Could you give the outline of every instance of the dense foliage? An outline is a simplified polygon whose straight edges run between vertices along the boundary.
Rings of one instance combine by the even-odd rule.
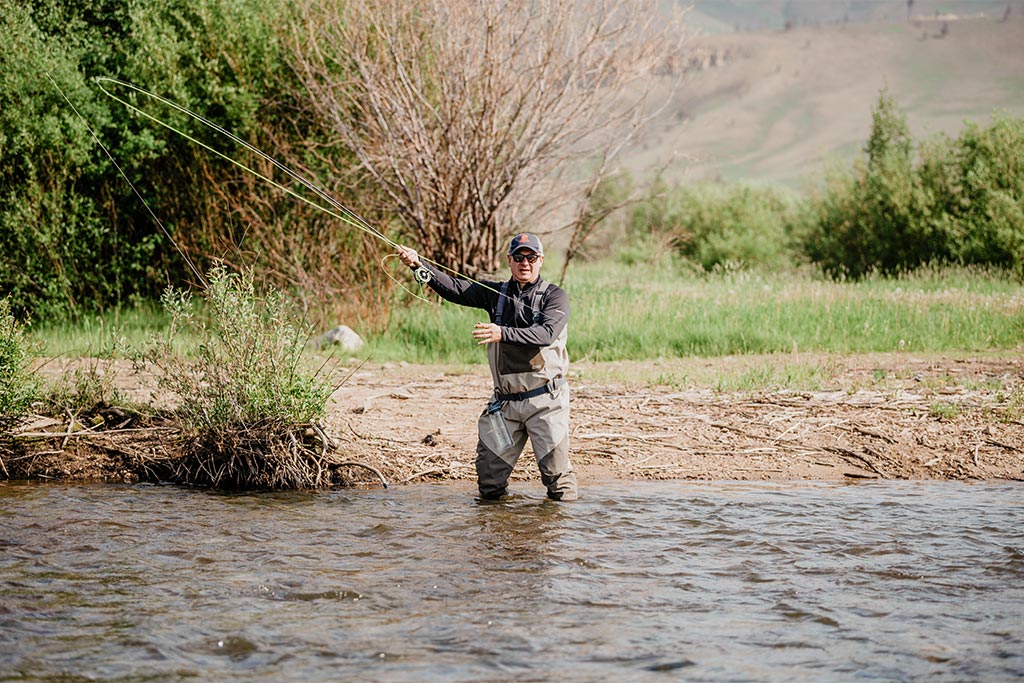
[[[6,47],[0,55],[0,145],[4,162],[0,175],[0,288],[11,295],[16,308],[44,317],[102,309],[140,297],[155,299],[168,278],[179,280],[185,267],[166,237],[89,131],[91,127],[172,234],[192,210],[181,200],[181,188],[194,187],[195,163],[183,140],[132,115],[126,108],[103,95],[92,81],[97,75],[138,80],[172,93],[182,104],[208,110],[218,106],[225,123],[243,131],[251,125],[256,104],[248,89],[237,88],[238,70],[226,68],[226,46],[207,43],[248,37],[256,46],[263,42],[239,23],[242,10],[229,17],[218,11],[242,3],[140,2],[101,0],[67,3],[57,0],[37,0],[28,3],[0,0],[0,39]]]
[[[198,113],[259,148],[272,149],[308,173],[349,167],[343,152],[322,140],[299,103],[300,90],[285,62],[280,34],[289,3],[263,0],[87,0],[70,4],[60,0],[0,1],[0,141],[0,294],[8,294],[16,311],[31,311],[35,319],[58,319],[159,298],[167,283],[193,282],[214,258],[227,259],[239,268],[261,262],[265,271],[293,283],[311,259],[319,269],[299,285],[327,281],[323,274],[346,265],[339,253],[360,253],[362,242],[330,221],[176,133],[141,116],[104,94],[95,78],[108,77],[134,83]],[[246,153],[238,144],[157,101],[107,84],[114,93],[207,145],[264,173],[273,173],[266,161]],[[307,242],[301,251],[289,237],[294,234]],[[183,252],[198,264],[188,267]],[[343,287],[331,293],[343,299]]]
[[[629,235],[667,244],[680,256],[706,270],[736,267],[770,269],[814,263],[831,276],[860,278],[875,272],[888,275],[911,271],[927,264],[977,265],[1006,270],[1024,278],[1024,119],[996,114],[988,128],[968,121],[957,139],[941,136],[918,143],[912,139],[906,119],[886,92],[881,93],[873,114],[871,133],[864,147],[864,156],[848,168],[832,169],[823,186],[800,200],[778,189],[712,184],[657,189],[630,210],[628,221]]]
[[[629,233],[634,239],[646,233],[654,233],[667,240],[677,253],[708,271],[723,268],[782,268],[792,265],[797,257],[797,244],[792,234],[800,209],[797,199],[777,190],[738,185],[703,184],[668,193],[664,188],[656,188],[650,199],[634,208],[630,216]]]
[[[899,113],[892,99],[883,92],[874,113],[871,134],[865,146],[865,158],[848,171],[830,174],[825,190],[809,201],[810,227],[805,244],[808,256],[830,274],[860,277],[871,272],[893,273],[910,270],[928,263],[984,264],[1008,269],[1024,276],[1024,120],[997,114],[987,129],[969,121],[957,139],[941,137],[921,143],[916,155],[905,117]]]

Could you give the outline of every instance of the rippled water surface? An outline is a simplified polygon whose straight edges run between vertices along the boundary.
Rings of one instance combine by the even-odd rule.
[[[845,681],[1003,681],[1024,679],[1024,488],[1007,483],[716,484],[630,482],[587,485],[580,503],[556,504],[521,495],[500,504],[476,504],[469,485],[425,485],[386,491],[303,494],[227,495],[151,486],[0,485],[0,680],[49,681],[341,681]]]

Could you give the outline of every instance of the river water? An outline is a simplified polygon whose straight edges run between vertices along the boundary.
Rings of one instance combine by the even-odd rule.
[[[582,681],[1007,681],[1024,679],[1024,487],[1010,483],[911,482],[771,484],[658,482],[590,483],[578,503],[558,504],[532,497],[534,481],[505,503],[476,504],[469,485],[419,485],[382,491],[231,495],[155,486],[0,484],[0,680],[5,681]]]

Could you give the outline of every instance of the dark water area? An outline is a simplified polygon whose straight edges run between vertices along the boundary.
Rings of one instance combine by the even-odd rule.
[[[521,494],[498,504],[477,504],[470,485],[421,485],[384,491],[230,495],[154,486],[0,484],[0,681],[90,681],[1008,681],[1024,679],[1024,489],[1019,484],[943,482],[789,483],[590,482],[580,502],[560,505]]]

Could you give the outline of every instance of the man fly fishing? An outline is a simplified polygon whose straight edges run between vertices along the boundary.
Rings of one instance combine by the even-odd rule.
[[[569,302],[567,294],[559,287],[540,278],[544,257],[543,247],[538,236],[524,232],[512,238],[507,253],[512,278],[504,282],[478,282],[450,276],[419,257],[415,250],[399,245],[398,254],[403,263],[413,269],[425,269],[429,286],[447,301],[487,311],[490,321],[475,324],[472,337],[488,347],[488,359],[495,390],[479,421],[476,466],[480,496],[486,500],[498,500],[507,493],[508,480],[529,437],[549,499],[567,501],[578,498],[577,480],[569,458],[569,388],[567,384],[568,358],[566,347]]]

